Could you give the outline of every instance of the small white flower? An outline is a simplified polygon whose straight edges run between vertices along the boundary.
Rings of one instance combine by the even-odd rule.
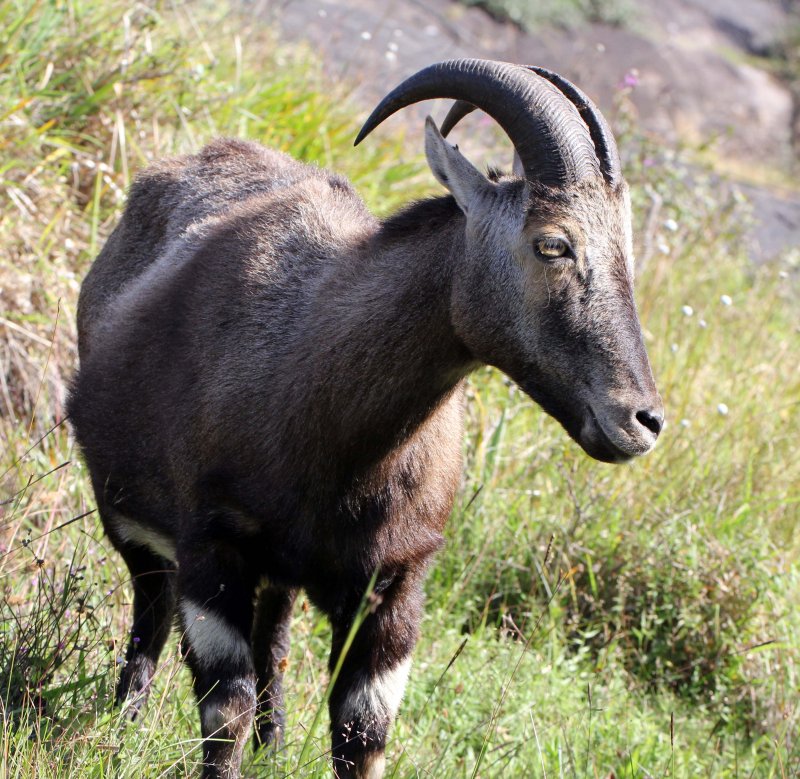
[[[399,49],[399,47],[397,43],[393,41],[392,41],[387,44],[387,48],[391,51],[396,53]]]
[[[701,318],[698,322],[699,327],[704,328],[708,327],[707,326],[707,321]]]
[[[368,41],[372,39],[372,35],[371,32],[367,31],[363,31],[360,36],[363,40]]]
[[[678,224],[675,220],[670,218],[664,222],[664,228],[672,232],[676,232],[678,228]]]
[[[784,279],[788,278],[789,276],[788,272],[783,270],[782,270],[778,272],[778,274],[779,278]]]
[[[659,242],[657,247],[660,252],[665,255],[669,255],[671,250],[669,245],[665,241]]]
[[[720,298],[720,302],[724,305],[727,306],[731,306],[733,302],[731,297],[727,294],[723,294]]]
[[[393,51],[387,50],[384,55],[386,60],[390,62],[395,62],[397,59],[397,54]]]
[[[678,351],[679,347],[677,343],[672,343],[670,347],[671,351],[674,353],[676,353]]]
[[[681,427],[688,428],[691,424],[690,420],[686,418],[682,418],[680,422]]]
[[[693,315],[694,311],[692,307],[688,305],[684,305],[683,307],[682,305],[682,312],[686,317],[690,317]]]
[[[727,405],[724,403],[719,403],[717,407],[717,410],[720,415],[725,416],[729,413],[729,409]]]

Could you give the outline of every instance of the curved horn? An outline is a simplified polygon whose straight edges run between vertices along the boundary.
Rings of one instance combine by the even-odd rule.
[[[571,82],[559,75],[544,68],[531,65],[530,69],[553,84],[572,102],[587,125],[598,157],[603,175],[612,186],[616,186],[622,179],[622,173],[620,159],[614,135],[604,116],[590,98],[581,90]]]
[[[476,106],[464,100],[457,100],[451,107],[440,128],[440,131],[443,137],[447,137],[451,130],[466,116],[473,111],[478,110]]]
[[[368,118],[355,140],[356,145],[379,124],[401,108],[426,99],[447,98],[466,101],[480,108],[499,123],[512,142],[522,161],[527,178],[556,186],[575,182],[599,172],[599,166],[589,131],[574,105],[548,80],[537,76],[533,79],[527,69],[510,63],[467,59],[448,61],[429,66],[403,82],[385,97]]]
[[[539,66],[528,66],[528,70],[546,79],[557,87],[576,108],[589,129],[603,176],[613,186],[617,186],[622,177],[621,165],[615,138],[605,118],[588,96],[571,82],[557,74]],[[478,107],[464,100],[459,100],[454,103],[441,126],[441,134],[446,137],[457,123]]]

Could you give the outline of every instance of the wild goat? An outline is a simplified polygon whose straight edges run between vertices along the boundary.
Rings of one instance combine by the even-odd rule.
[[[388,730],[401,701],[419,628],[424,574],[441,541],[460,478],[465,378],[482,363],[499,367],[561,424],[591,457],[617,463],[653,449],[664,415],[645,351],[634,302],[630,204],[613,136],[601,114],[575,86],[546,70],[490,61],[459,60],[429,66],[401,84],[373,111],[356,142],[400,108],[430,97],[457,99],[446,130],[475,105],[499,122],[516,149],[515,175],[483,175],[444,139],[430,118],[425,123],[425,147],[430,170],[451,195],[418,202],[381,222],[372,216],[345,179],[251,143],[219,139],[198,154],[158,163],[137,177],[124,215],[83,283],[78,309],[80,364],[68,410],[89,469],[103,526],[130,569],[134,591],[133,628],[116,695],[136,712],[145,696],[176,610],[199,704],[204,740],[204,776],[235,777],[255,718],[257,744],[275,743],[283,729],[282,660],[288,652],[290,613],[299,587],[330,619],[333,635],[330,663],[336,663],[365,590],[376,571],[376,606],[354,638],[330,697],[333,767],[339,777],[381,777]]]

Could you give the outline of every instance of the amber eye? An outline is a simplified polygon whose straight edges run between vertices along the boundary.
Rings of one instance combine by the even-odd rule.
[[[537,240],[535,244],[535,250],[540,259],[547,261],[571,256],[571,249],[569,244],[565,239],[556,237],[548,237]]]

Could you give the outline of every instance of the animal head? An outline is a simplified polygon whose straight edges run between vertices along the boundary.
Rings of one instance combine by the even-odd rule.
[[[450,191],[465,216],[465,249],[454,272],[451,307],[454,332],[477,359],[501,369],[561,424],[589,455],[607,462],[621,462],[652,450],[663,424],[663,410],[646,353],[633,296],[633,257],[629,193],[622,176],[616,144],[605,120],[591,101],[570,82],[544,69],[480,60],[444,62],[424,69],[401,84],[382,101],[364,125],[356,143],[396,110],[426,98],[447,97],[457,100],[439,132],[431,118],[426,119],[425,142],[427,160],[436,179]],[[476,106],[499,122],[516,149],[513,175],[487,178],[443,137]]]

